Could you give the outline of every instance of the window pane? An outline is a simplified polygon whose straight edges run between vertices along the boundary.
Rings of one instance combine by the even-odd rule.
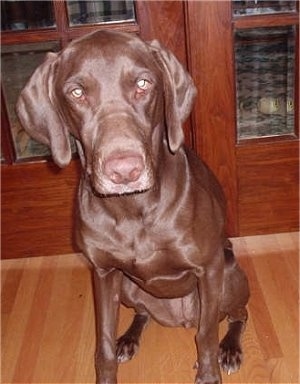
[[[292,12],[296,11],[296,0],[288,1],[281,1],[275,0],[271,1],[265,0],[251,0],[247,1],[233,0],[233,14],[236,16],[247,15],[266,14],[270,14],[286,12]]]
[[[111,22],[130,21],[135,20],[134,5],[134,1],[120,1],[116,0],[110,1],[105,0],[103,1],[67,1],[67,6],[69,17],[69,22],[71,26],[79,25],[84,24],[98,24],[100,23]]]
[[[249,29],[235,32],[236,87],[237,91],[237,121],[238,139],[289,134],[294,134],[294,107],[295,67],[295,27],[279,27],[277,28],[263,28]]]
[[[55,25],[53,7],[52,1],[1,1],[1,30],[19,30],[36,29],[54,27]]]
[[[46,52],[59,50],[59,43],[55,42],[44,43],[22,44],[10,46],[2,46],[1,63],[2,81],[7,109],[8,111],[13,141],[18,160],[40,156],[50,155],[49,148],[36,142],[30,138],[23,129],[19,122],[15,113],[15,108],[16,102],[21,90],[24,86],[30,76],[36,68],[44,59]]]

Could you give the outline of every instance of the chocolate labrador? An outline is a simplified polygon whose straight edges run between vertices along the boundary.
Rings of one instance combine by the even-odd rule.
[[[189,149],[184,146],[183,123],[190,113],[196,92],[192,79],[175,57],[156,41],[144,42],[134,35],[109,31],[98,31],[72,42],[59,53],[49,53],[44,63],[38,67],[21,93],[17,105],[17,113],[24,128],[33,138],[51,147],[54,161],[62,168],[71,161],[69,132],[76,138],[82,166],[82,173],[78,197],[77,241],[82,251],[93,266],[93,271],[97,332],[96,370],[98,383],[117,383],[117,364],[131,359],[137,351],[142,332],[151,317],[166,326],[196,327],[197,362],[196,384],[221,383],[220,366],[229,374],[239,369],[242,357],[240,338],[247,319],[246,305],[249,296],[247,279],[235,260],[231,245],[224,235],[224,198],[218,182],[201,160]],[[120,303],[135,309],[135,318],[124,335],[117,339],[117,328]],[[218,322],[226,317],[229,323],[227,335],[218,345]]]

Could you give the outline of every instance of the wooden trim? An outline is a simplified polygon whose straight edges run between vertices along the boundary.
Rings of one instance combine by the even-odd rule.
[[[32,30],[28,31],[17,31],[3,32],[1,37],[3,45],[22,44],[39,42],[52,41],[63,41],[64,46],[69,40],[74,39],[90,32],[95,31],[101,29],[113,29],[126,32],[133,33],[140,33],[140,29],[139,25],[135,22],[121,22],[123,23],[100,24],[96,24],[84,26],[73,27],[69,28],[63,32],[51,29]]]
[[[66,36],[68,37],[68,41],[79,37],[90,32],[91,32],[102,29],[117,30],[122,32],[135,33],[140,33],[140,29],[139,25],[135,22],[133,21],[129,21],[131,22],[114,23],[96,24],[84,26],[76,27],[75,26],[70,28],[66,31]]]
[[[39,42],[52,41],[59,41],[61,37],[60,33],[51,28],[48,29],[33,30],[23,31],[17,31],[1,32],[1,42],[3,45],[16,44],[22,44]]]
[[[300,86],[299,81],[299,24],[296,28],[295,51],[295,69],[294,67],[295,75],[295,89],[294,93],[295,103],[294,102],[295,108],[295,113],[294,117],[295,121],[295,127],[294,131],[298,138],[299,138],[299,121],[300,117],[299,106],[299,91]]]
[[[190,36],[192,35],[192,31],[190,29],[189,17],[188,2],[184,2],[184,9],[185,31],[185,41],[187,56],[187,68],[191,76],[193,72],[192,67],[192,54],[193,56],[191,45]],[[197,152],[196,129],[196,125],[197,123],[195,119],[195,111],[193,111],[189,119],[190,129],[190,133],[189,138],[190,142],[190,146]]]
[[[298,136],[295,134],[296,135],[292,135],[286,134],[288,135],[269,136],[265,136],[252,138],[243,138],[238,140],[237,145],[238,146],[244,146],[256,144],[265,144],[269,143],[282,142],[294,141],[298,140]]]
[[[233,24],[236,29],[258,28],[267,27],[274,27],[292,25],[299,25],[299,15],[296,13],[286,13],[284,14],[261,15],[241,16],[236,16],[233,20]]]
[[[234,59],[233,55],[231,3],[228,1],[224,2],[212,1],[191,1],[186,4],[188,25],[190,31],[188,44],[190,55],[189,61],[191,73],[198,90],[198,94],[192,117],[194,124],[194,138],[196,146],[196,150],[213,171],[223,186],[227,201],[228,234],[237,236],[239,226],[237,204],[238,199],[237,190],[237,175],[235,153],[235,139],[236,135],[235,128],[236,124],[235,117],[235,102]],[[201,15],[201,22],[198,21]]]
[[[56,22],[56,28],[59,33],[65,33],[69,26],[68,21],[67,7],[66,6],[65,1],[58,0],[54,1],[53,0],[53,5],[55,18]]]
[[[12,164],[16,158],[16,156],[13,141],[9,127],[9,119],[4,96],[2,86],[1,88],[1,146],[2,156],[4,157],[6,165],[7,164]]]
[[[135,2],[136,18],[137,24],[142,26],[140,33],[142,38],[146,39],[151,36],[151,28],[149,14],[148,6],[147,1],[140,0]]]
[[[56,23],[56,27],[60,37],[62,47],[64,47],[67,43],[67,39],[66,32],[68,28],[68,18],[66,5],[64,1],[59,0],[57,1],[53,1],[53,5]]]

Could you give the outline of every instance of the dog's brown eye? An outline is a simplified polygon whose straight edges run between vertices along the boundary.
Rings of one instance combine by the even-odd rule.
[[[83,95],[83,90],[80,88],[76,88],[72,90],[71,93],[73,97],[78,99],[82,97]]]
[[[137,86],[140,90],[145,91],[149,88],[151,84],[148,80],[144,79],[139,79],[141,80],[138,80],[136,84],[137,84]]]

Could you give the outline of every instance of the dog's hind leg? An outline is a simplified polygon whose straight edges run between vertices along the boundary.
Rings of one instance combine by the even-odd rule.
[[[246,324],[246,320],[242,321],[238,320],[232,320],[229,316],[228,321],[228,330],[226,334],[220,343],[219,350],[219,363],[221,367],[228,375],[237,371],[238,371],[242,362],[241,336]]]
[[[150,316],[146,313],[136,313],[132,322],[128,329],[117,341],[117,359],[119,363],[125,362],[133,358],[137,351],[139,346],[139,342],[141,335],[149,320]]]
[[[248,315],[247,312],[246,307],[249,297],[249,293],[248,282],[245,274],[236,262],[231,246],[230,246],[224,250],[225,260],[225,268],[224,279],[223,296],[221,306],[221,319],[227,316],[228,324],[228,331],[220,343],[219,356],[219,363],[223,370],[228,374],[236,372],[240,367],[242,359],[241,336],[246,324]]]

